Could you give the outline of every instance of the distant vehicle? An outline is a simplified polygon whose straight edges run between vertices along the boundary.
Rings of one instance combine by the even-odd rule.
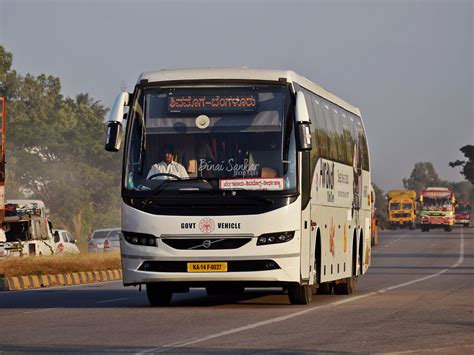
[[[370,196],[371,216],[371,245],[374,246],[378,245],[378,221],[376,216],[375,213],[376,210],[375,203],[376,198],[375,191],[372,185],[370,185]]]
[[[432,228],[443,228],[448,232],[452,230],[454,223],[454,206],[456,201],[454,193],[447,188],[443,187],[428,187],[420,193],[420,203],[419,222],[422,232],[427,232]]]
[[[120,250],[120,242],[121,230],[119,229],[117,230],[111,230],[111,231],[106,239],[105,238],[104,245],[104,252],[109,252],[113,251]]]
[[[94,230],[90,236],[89,235],[88,250],[90,252],[103,252],[105,246],[106,251],[111,251],[117,249],[116,236],[119,238],[121,232],[121,228],[109,228],[105,229],[100,229]],[[111,237],[111,239],[108,238]]]
[[[58,254],[79,254],[80,252],[77,246],[76,241],[72,236],[69,231],[65,230],[53,230],[53,233],[55,245],[55,252]]]
[[[6,236],[5,232],[3,228],[3,224],[5,215],[4,184],[5,186],[5,150],[6,128],[6,103],[4,97],[0,97],[0,257],[5,255],[5,250]]]
[[[465,201],[460,201],[455,207],[455,224],[461,224],[465,226],[466,227],[468,227],[470,223],[470,217],[471,207],[469,202]]]
[[[37,256],[53,254],[55,247],[50,224],[46,216],[46,210],[44,202],[40,200],[7,200],[5,206],[5,217],[2,225],[6,235],[6,241],[4,244],[4,256]]]
[[[393,229],[408,227],[411,229],[415,229],[416,212],[416,191],[412,190],[392,190],[387,193],[387,203],[388,219],[390,224],[390,228]]]

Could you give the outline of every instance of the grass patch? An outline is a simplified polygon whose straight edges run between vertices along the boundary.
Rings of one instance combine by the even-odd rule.
[[[121,269],[119,252],[112,252],[110,253],[105,253],[70,255],[56,255],[36,257],[10,257],[0,259],[0,277],[8,277],[32,275],[60,274],[72,272],[79,272],[108,270]]]

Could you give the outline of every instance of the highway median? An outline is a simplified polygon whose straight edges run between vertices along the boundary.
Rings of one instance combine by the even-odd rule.
[[[122,272],[120,268],[120,253],[112,253],[83,254],[77,255],[57,255],[38,257],[22,257],[8,258],[0,260],[0,291],[17,290],[36,288],[64,286],[100,282],[122,280]]]

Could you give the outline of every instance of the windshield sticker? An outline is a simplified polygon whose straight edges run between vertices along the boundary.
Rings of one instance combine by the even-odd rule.
[[[257,110],[257,96],[252,94],[242,95],[231,95],[227,96],[217,95],[178,95],[168,94],[167,106],[168,112],[178,113],[203,111],[212,112],[218,111],[221,112],[242,112],[240,111],[251,112]]]
[[[223,172],[232,173],[234,177],[257,176],[259,168],[259,164],[254,164],[250,163],[249,159],[243,159],[241,163],[237,162],[235,158],[231,158],[226,161],[222,161],[218,163],[211,162],[205,159],[200,159],[199,164],[198,171],[202,173],[204,172],[223,173]]]
[[[222,190],[242,189],[247,190],[284,190],[284,178],[250,178],[248,179],[221,179],[219,182],[219,188]]]

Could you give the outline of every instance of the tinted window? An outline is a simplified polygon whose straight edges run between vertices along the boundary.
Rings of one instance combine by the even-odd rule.
[[[94,232],[94,233],[92,237],[92,239],[105,239],[107,237],[108,231],[98,231]]]
[[[121,232],[119,231],[111,231],[109,235],[108,239],[113,240],[119,240],[120,238],[120,236]]]

